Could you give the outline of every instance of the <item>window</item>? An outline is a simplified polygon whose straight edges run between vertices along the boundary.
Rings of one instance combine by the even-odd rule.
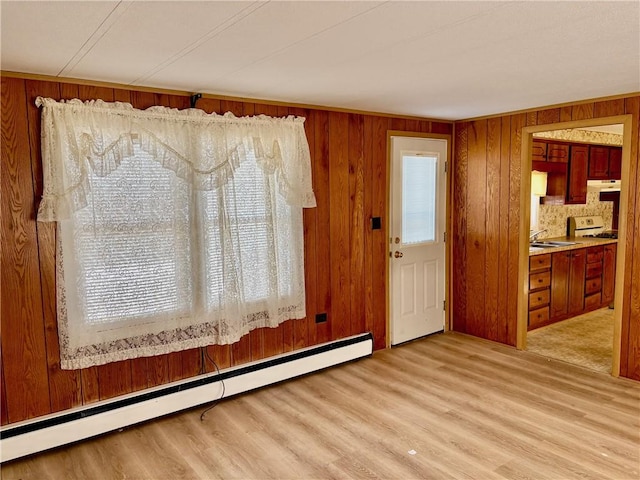
[[[181,116],[174,117],[161,110],[179,132],[186,127],[193,129],[181,143],[166,133],[172,129],[152,130],[143,113],[129,108],[124,113],[135,112],[134,126],[123,130],[121,122],[110,123],[108,117],[98,126],[94,110],[88,126],[77,119],[58,128],[44,131],[43,160],[45,167],[45,192],[38,219],[58,221],[58,317],[63,368],[81,368],[111,361],[163,353],[205,345],[232,343],[254,328],[273,327],[286,320],[305,317],[302,207],[313,204],[309,167],[308,148],[303,128],[293,135],[270,136],[249,124],[241,134],[235,131],[232,142],[214,120],[233,130],[238,126],[228,117],[201,115],[204,125],[191,125]],[[51,124],[51,116],[63,116],[70,107],[81,112],[92,107],[81,103],[62,104],[49,100],[43,111],[43,127]],[[254,118],[258,126],[279,120],[286,126],[303,126],[299,120]],[[52,145],[63,145],[64,155],[52,162]],[[111,104],[99,105],[108,114],[122,111]]]
[[[430,155],[410,154],[402,153],[402,234],[403,244],[413,244],[429,242],[434,242],[436,233],[437,165],[438,155]]]

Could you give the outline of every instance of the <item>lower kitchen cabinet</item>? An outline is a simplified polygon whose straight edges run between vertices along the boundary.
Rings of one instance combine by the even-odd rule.
[[[587,247],[530,257],[529,290],[529,330],[569,318],[612,303],[614,298],[615,278],[616,244],[608,244],[603,246]]]
[[[616,261],[617,249],[617,244],[608,244],[604,246],[603,270],[602,275],[602,304],[607,305],[612,304],[614,300],[615,286]]]
[[[571,256],[569,278],[569,286],[568,299],[569,307],[568,312],[570,316],[576,315],[580,313],[584,310],[584,302],[586,263],[586,249],[578,249],[570,252]]]
[[[550,292],[549,288],[551,279],[550,275],[551,261],[551,254],[547,254],[530,257],[529,265],[529,306],[528,329],[534,329],[549,323],[550,314],[549,310]]]
[[[570,259],[570,252],[566,252],[559,252],[552,255],[551,297],[550,302],[550,318],[558,318],[568,315],[568,297],[569,281]]]
[[[586,258],[586,249],[571,250],[573,251],[560,252],[552,254],[551,285],[550,316],[550,321],[553,321],[580,313],[584,307],[584,297]]]
[[[602,280],[603,264],[604,250],[603,246],[587,247],[585,285],[585,310],[589,311],[600,307],[602,303]]]

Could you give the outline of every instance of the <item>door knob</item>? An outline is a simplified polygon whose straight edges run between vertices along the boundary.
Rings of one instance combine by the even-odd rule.
[[[400,258],[403,257],[403,253],[398,251],[397,250],[394,254],[395,259],[396,258]]]

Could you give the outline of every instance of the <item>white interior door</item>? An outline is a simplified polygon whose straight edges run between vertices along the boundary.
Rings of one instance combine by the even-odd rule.
[[[446,177],[447,140],[396,136],[391,138],[392,163],[391,182],[390,282],[391,288],[390,308],[391,314],[390,324],[391,344],[396,345],[426,335],[443,330],[445,318],[444,305],[446,280],[445,275]]]

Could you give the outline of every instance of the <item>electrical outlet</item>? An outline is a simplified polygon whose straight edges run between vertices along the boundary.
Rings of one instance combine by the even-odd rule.
[[[327,322],[327,313],[317,313],[315,319],[315,323],[323,323]]]

